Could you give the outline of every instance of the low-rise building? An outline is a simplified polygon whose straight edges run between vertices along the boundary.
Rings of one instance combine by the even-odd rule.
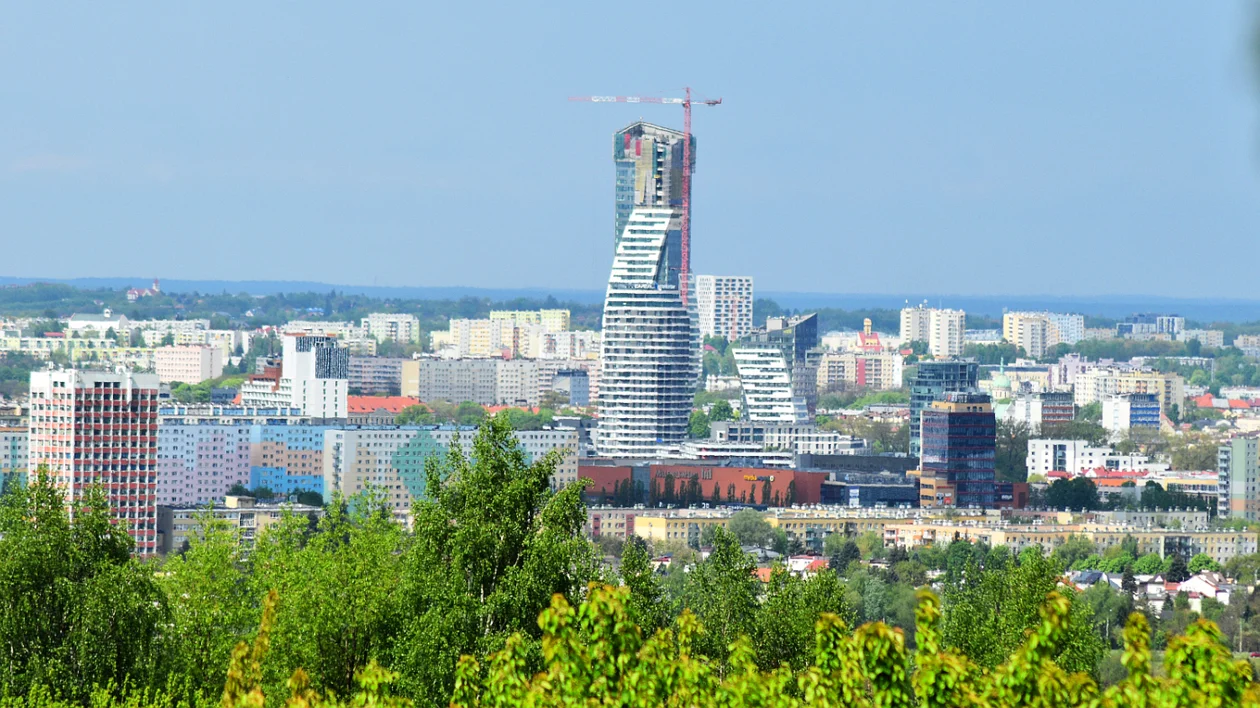
[[[290,502],[271,503],[258,501],[251,496],[227,496],[223,502],[210,505],[189,505],[169,506],[159,505],[157,511],[157,524],[160,554],[181,553],[200,533],[207,518],[225,522],[237,531],[240,544],[247,549],[252,548],[267,528],[281,519],[286,514],[295,514],[315,518],[323,515],[323,507]]]
[[[154,352],[154,367],[160,381],[167,384],[177,382],[194,385],[206,380],[222,377],[224,358],[221,347],[206,345],[188,345],[186,346],[168,346],[158,347]]]
[[[1026,461],[1028,474],[1046,475],[1056,471],[1066,472],[1073,476],[1082,475],[1095,470],[1153,471],[1166,469],[1167,465],[1152,465],[1148,457],[1138,454],[1121,455],[1108,447],[1094,447],[1084,440],[1029,439]]]

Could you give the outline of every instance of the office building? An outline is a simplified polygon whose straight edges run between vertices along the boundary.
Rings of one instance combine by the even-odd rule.
[[[632,218],[634,209],[642,207],[659,208],[679,207],[682,203],[683,185],[684,136],[681,132],[642,121],[638,121],[615,133],[613,141],[613,157],[615,165],[614,253]],[[696,160],[696,139],[693,133],[690,148],[691,174],[695,174]]]
[[[600,366],[599,425],[595,442],[602,454],[621,457],[653,457],[679,447],[686,437],[693,397],[700,373],[700,345],[693,298],[691,307],[683,305],[678,282],[681,253],[680,212],[676,209],[637,207],[629,214],[610,274],[604,308]]]
[[[1177,339],[1179,334],[1185,329],[1185,318],[1174,314],[1168,315],[1140,313],[1128,317],[1116,324],[1115,335],[1121,338],[1150,338],[1157,335],[1162,335],[1169,339]]]
[[[350,356],[348,363],[348,389],[356,395],[399,395],[401,390],[404,363],[408,360],[400,358]]]
[[[920,507],[946,506],[992,508],[995,500],[996,423],[989,398],[983,394],[957,392],[945,394],[922,412],[922,452],[920,462]]]
[[[1160,401],[1156,393],[1132,393],[1109,396],[1103,399],[1101,407],[1102,411],[1101,425],[1110,433],[1121,433],[1134,429],[1145,429],[1151,431],[1158,431],[1160,424]]]
[[[783,353],[779,348],[765,347],[740,347],[732,349],[741,384],[742,394],[741,416],[750,421],[766,423],[802,423],[809,419],[805,398],[794,397],[791,374]]]
[[[912,308],[908,307],[901,310],[901,321],[900,334],[903,345],[907,345],[914,340],[926,343],[932,356],[937,359],[962,356],[965,339],[965,312],[961,310],[930,308],[920,305]]]
[[[701,337],[719,337],[734,341],[749,335],[753,329],[753,306],[754,294],[752,277],[737,276],[697,275],[695,292]]]
[[[1218,448],[1218,516],[1252,522],[1256,521],[1260,512],[1260,474],[1258,470],[1257,439],[1253,437],[1235,437]]]
[[[911,385],[910,416],[910,454],[917,457],[920,453],[920,413],[944,394],[952,392],[976,392],[979,367],[975,361],[965,361],[928,361],[920,362]]]
[[[222,349],[218,346],[204,345],[192,345],[188,346],[166,346],[156,348],[154,352],[155,371],[161,383],[167,384],[177,382],[194,385],[206,380],[218,378],[222,375],[224,358]]]
[[[28,471],[45,466],[54,482],[63,490],[72,517],[76,513],[89,489],[98,485],[104,489],[112,516],[132,537],[136,554],[145,555],[157,552],[156,493],[157,405],[160,383],[156,374],[72,370],[32,371],[30,382],[29,448]]]
[[[361,320],[361,329],[369,336],[380,342],[388,341],[403,344],[421,344],[421,332],[418,318],[414,315],[387,313],[372,313]]]
[[[805,402],[806,410],[811,413],[816,409],[818,389],[817,384],[817,373],[818,361],[823,353],[819,347],[818,320],[816,312],[788,317],[768,317],[765,329],[755,331],[740,342],[740,348],[776,349],[781,353],[790,376],[792,396]]]

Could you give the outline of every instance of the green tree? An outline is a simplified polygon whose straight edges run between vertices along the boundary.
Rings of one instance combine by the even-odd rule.
[[[335,495],[313,534],[309,534],[310,522],[305,516],[289,514],[265,533],[252,554],[254,594],[259,597],[274,588],[281,598],[273,635],[271,660],[266,668],[266,683],[278,691],[298,667],[310,671],[315,688],[345,695],[354,687],[356,674],[387,654],[401,620],[401,606],[397,583],[381,583],[380,578],[396,578],[402,573],[405,541],[401,526],[394,522],[382,490],[371,488],[347,501]]]
[[[1077,410],[1076,420],[1092,423],[1097,423],[1101,420],[1102,414],[1101,403],[1096,401],[1083,405]]]
[[[1140,557],[1134,562],[1133,569],[1134,573],[1140,575],[1154,575],[1162,572],[1163,560],[1157,553],[1149,553]]]
[[[728,523],[727,528],[741,546],[755,546],[768,547],[773,537],[773,528],[763,517],[761,513],[751,509],[743,509],[732,515]]]
[[[652,566],[652,561],[645,542],[636,535],[628,538],[622,554],[620,570],[622,580],[629,589],[630,593],[627,602],[627,608],[632,619],[649,634],[663,628],[669,624],[671,608],[666,604],[664,589]]]
[[[729,647],[741,635],[750,634],[757,614],[758,602],[753,572],[755,567],[752,558],[741,550],[740,541],[734,534],[720,528],[715,532],[712,553],[688,575],[682,605],[694,613],[706,629],[705,633],[696,639],[697,650],[723,663],[727,659]]]
[[[159,583],[169,601],[171,617],[170,633],[177,649],[172,656],[174,674],[184,676],[194,694],[212,698],[222,690],[223,671],[236,644],[249,638],[259,618],[238,530],[206,511],[197,516],[198,530],[190,537],[188,550],[168,560],[159,576]]]
[[[1220,571],[1221,567],[1212,557],[1205,553],[1199,553],[1192,557],[1188,564],[1188,572],[1193,575],[1205,571]]]
[[[74,522],[68,517],[62,491],[41,467],[27,485],[14,485],[0,500],[0,617],[0,684],[9,695],[25,695],[42,687],[72,702],[85,703],[94,687],[150,686],[161,682],[168,656],[159,639],[171,620],[165,597],[155,582],[152,570],[131,557],[132,541],[122,525],[113,523],[104,492],[94,486],[76,506]]]
[[[1056,509],[1094,510],[1099,508],[1100,504],[1096,486],[1093,481],[1085,477],[1077,477],[1070,479],[1057,479],[1046,489],[1045,498],[1047,506]]]
[[[530,463],[503,418],[486,419],[475,436],[471,457],[463,454],[461,446],[453,445],[444,461],[431,460],[426,469],[426,496],[413,503],[413,542],[404,560],[398,592],[404,615],[388,664],[401,673],[400,686],[424,703],[439,704],[448,701],[454,679],[449,670],[461,654],[484,656],[501,648],[511,633],[520,632],[536,641],[540,631],[535,616],[557,594],[576,599],[591,580],[598,578],[598,553],[581,534],[586,515],[579,483],[553,493],[550,482],[563,457],[556,450]]]
[[[704,439],[709,437],[710,433],[710,423],[709,416],[702,411],[696,410],[691,412],[688,423],[688,437],[695,439]]]
[[[735,415],[729,402],[724,400],[715,401],[709,411],[709,418],[711,422],[728,421],[735,420]]]
[[[997,422],[995,469],[998,480],[1015,482],[1026,482],[1028,473],[1027,466],[1028,444],[1031,434],[1028,424],[1022,421],[1004,419]]]
[[[1055,549],[1052,555],[1054,560],[1064,568],[1072,568],[1074,564],[1096,553],[1096,545],[1086,536],[1074,535],[1068,537],[1064,543]]]

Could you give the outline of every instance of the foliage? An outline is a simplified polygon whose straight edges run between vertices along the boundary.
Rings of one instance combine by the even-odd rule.
[[[1109,434],[1099,423],[1078,418],[1073,421],[1043,424],[1039,436],[1046,439],[1084,440],[1094,447],[1105,445]]]
[[[710,419],[708,415],[702,411],[696,410],[691,412],[688,423],[688,437],[694,439],[704,439],[709,437],[710,433]]]
[[[96,486],[76,504],[74,524],[70,522],[60,488],[41,466],[27,485],[14,485],[0,501],[0,647],[0,686],[5,693],[21,695],[41,687],[74,702],[87,700],[93,686],[160,685],[167,658],[160,637],[162,629],[172,621],[170,611],[149,567],[131,557],[132,540],[122,527],[112,523],[104,492]]]
[[[731,421],[736,419],[735,414],[729,402],[725,400],[718,400],[713,403],[708,413],[710,422]]]
[[[1028,443],[1032,433],[1027,423],[1016,420],[1002,419],[997,422],[996,431],[995,472],[998,480],[1014,482],[1026,482],[1028,473],[1027,466]]]
[[[764,519],[763,515],[751,509],[743,509],[732,515],[727,526],[730,533],[741,546],[755,546],[768,547],[773,537],[773,527]]]
[[[1193,556],[1188,563],[1188,572],[1193,575],[1205,571],[1220,571],[1221,567],[1212,557],[1205,553],[1200,553]]]
[[[1019,358],[1023,358],[1027,355],[1023,349],[1013,344],[1003,342],[998,344],[966,344],[963,349],[963,357],[976,359],[980,365],[997,365],[1003,363],[1010,363]]]
[[[1094,510],[1100,508],[1100,503],[1097,488],[1093,481],[1085,477],[1077,477],[1070,479],[1057,479],[1047,487],[1045,497],[1046,505],[1054,509],[1075,510]]]
[[[435,417],[428,407],[421,405],[411,405],[403,408],[395,418],[396,425],[430,425],[437,422]]]

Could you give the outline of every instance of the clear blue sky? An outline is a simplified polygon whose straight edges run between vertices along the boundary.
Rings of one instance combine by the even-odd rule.
[[[10,3],[0,23],[0,214],[4,237],[0,275],[53,277],[158,275],[166,278],[303,280],[370,285],[602,288],[612,256],[612,131],[638,117],[681,127],[680,109],[568,103],[567,95],[673,94],[686,83],[725,104],[696,110],[698,165],[694,190],[693,266],[696,271],[754,275],[760,290],[1085,295],[1107,293],[1248,297],[1257,295],[1251,271],[1260,254],[1260,103],[1247,59],[1248,4],[1225,0],[1205,3],[1089,2],[1025,3],[686,3],[638,13],[627,3],[279,3]]]

